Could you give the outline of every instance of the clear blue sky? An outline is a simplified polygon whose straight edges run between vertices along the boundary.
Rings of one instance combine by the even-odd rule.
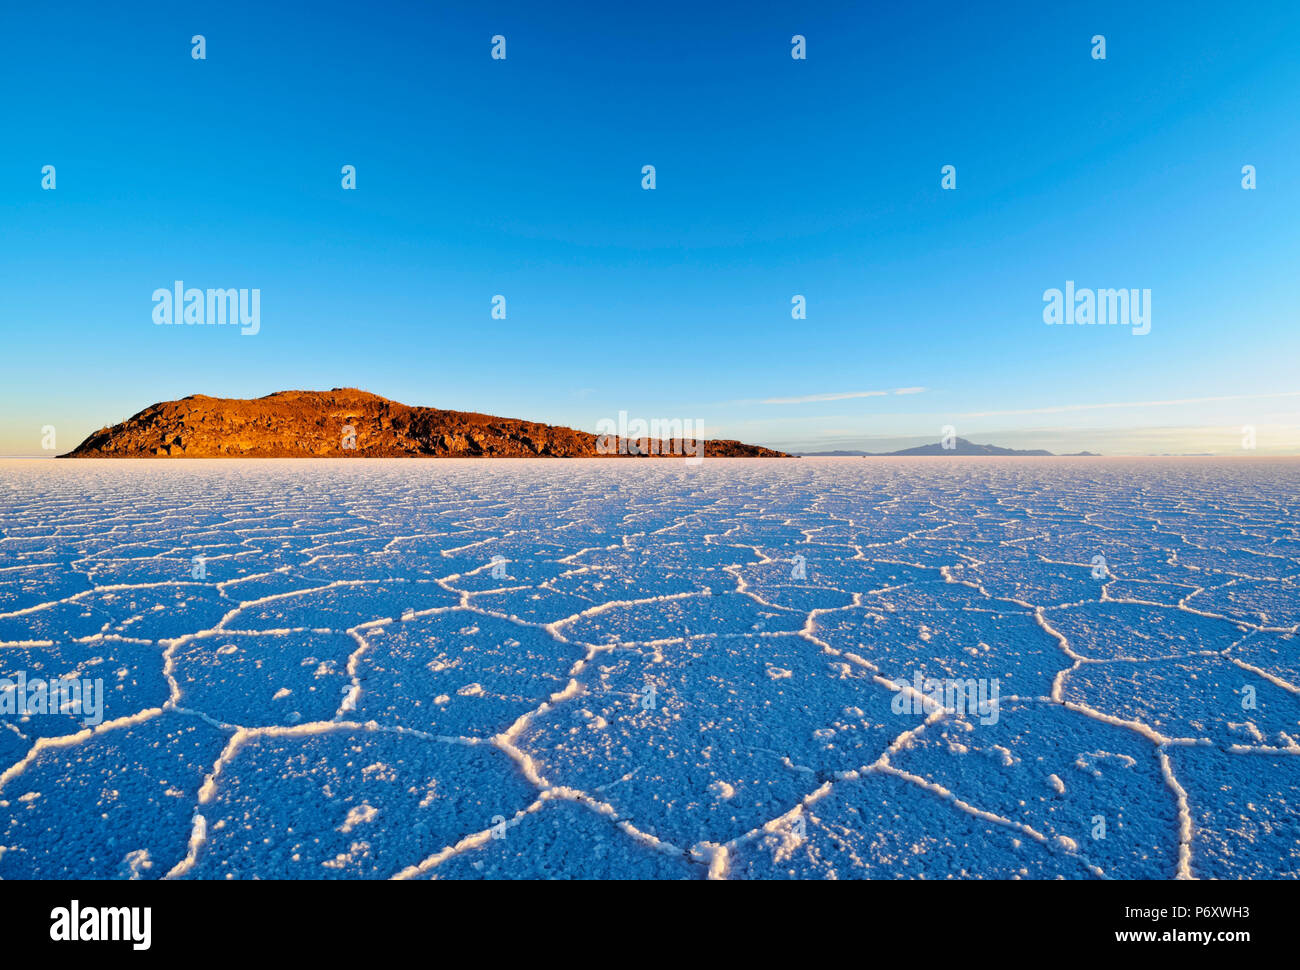
[[[795,449],[890,448],[936,439],[945,423],[967,438],[1063,451],[1239,451],[1242,424],[1257,426],[1259,452],[1300,452],[1300,4],[1040,2],[988,4],[88,3],[7,4],[1,14],[0,207],[0,454],[40,454],[41,426],[56,426],[59,451],[154,402],[196,393],[247,398],[286,388],[357,386],[409,403],[532,418],[587,429],[614,415],[703,419],[706,433]],[[261,332],[153,325],[151,293],[180,279],[190,286],[261,289]],[[1150,288],[1152,332],[1044,325],[1042,291],[1071,279],[1081,287]],[[942,165],[957,166],[957,190],[940,189]],[[357,166],[357,190],[340,188],[342,165]],[[507,297],[507,320],[490,319],[492,295]],[[1257,166],[1258,189],[1241,189],[1242,165]],[[808,319],[791,320],[792,295],[807,297]],[[807,36],[807,60],[790,58],[793,34]],[[56,165],[57,189],[41,190],[41,166]],[[191,59],[191,35],[206,36],[207,60]],[[493,34],[507,37],[506,60],[489,57]],[[641,189],[642,165],[656,165],[657,189]],[[1106,35],[1107,59],[1091,58],[1092,35]]]

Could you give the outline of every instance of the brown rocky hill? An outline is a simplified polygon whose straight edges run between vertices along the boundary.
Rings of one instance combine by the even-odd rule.
[[[327,391],[282,391],[257,399],[224,399],[198,395],[152,405],[124,422],[95,432],[65,457],[151,458],[156,457],[606,457],[597,449],[598,436],[569,428],[482,414],[409,406],[367,392],[349,388]],[[732,440],[705,441],[706,457],[787,457],[781,452]],[[651,452],[657,443],[644,438],[625,449],[633,454]],[[658,446],[661,452],[683,454],[679,441]],[[694,441],[686,440],[686,450],[694,453]]]

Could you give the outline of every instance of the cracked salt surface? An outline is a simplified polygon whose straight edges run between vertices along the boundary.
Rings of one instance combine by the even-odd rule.
[[[1300,877],[1300,545],[1295,460],[712,460],[703,463],[582,461],[0,462],[0,677],[103,679],[104,723],[87,727],[76,713],[0,714],[0,877],[345,878],[1159,878]],[[999,682],[997,718],[933,706],[910,687],[915,676]]]

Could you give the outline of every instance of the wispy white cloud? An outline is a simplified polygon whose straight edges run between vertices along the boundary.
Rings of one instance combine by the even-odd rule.
[[[892,391],[880,390],[838,392],[789,397],[774,397],[730,402],[739,405],[784,405],[814,403],[887,396],[891,393],[896,394],[913,394],[925,391],[923,387],[898,388]]]
[[[887,396],[887,391],[861,391],[830,393],[793,397],[778,397],[762,399],[756,403],[771,405],[778,404],[798,404],[833,401],[861,398]]]

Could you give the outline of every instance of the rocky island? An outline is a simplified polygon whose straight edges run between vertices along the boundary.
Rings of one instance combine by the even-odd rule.
[[[352,387],[325,391],[283,391],[254,399],[228,399],[197,395],[149,406],[125,421],[93,433],[65,457],[139,458],[300,457],[629,457],[687,455],[697,452],[694,439],[636,439],[624,443],[566,427],[476,413],[410,406]],[[705,457],[788,457],[782,452],[733,440],[705,440]]]

